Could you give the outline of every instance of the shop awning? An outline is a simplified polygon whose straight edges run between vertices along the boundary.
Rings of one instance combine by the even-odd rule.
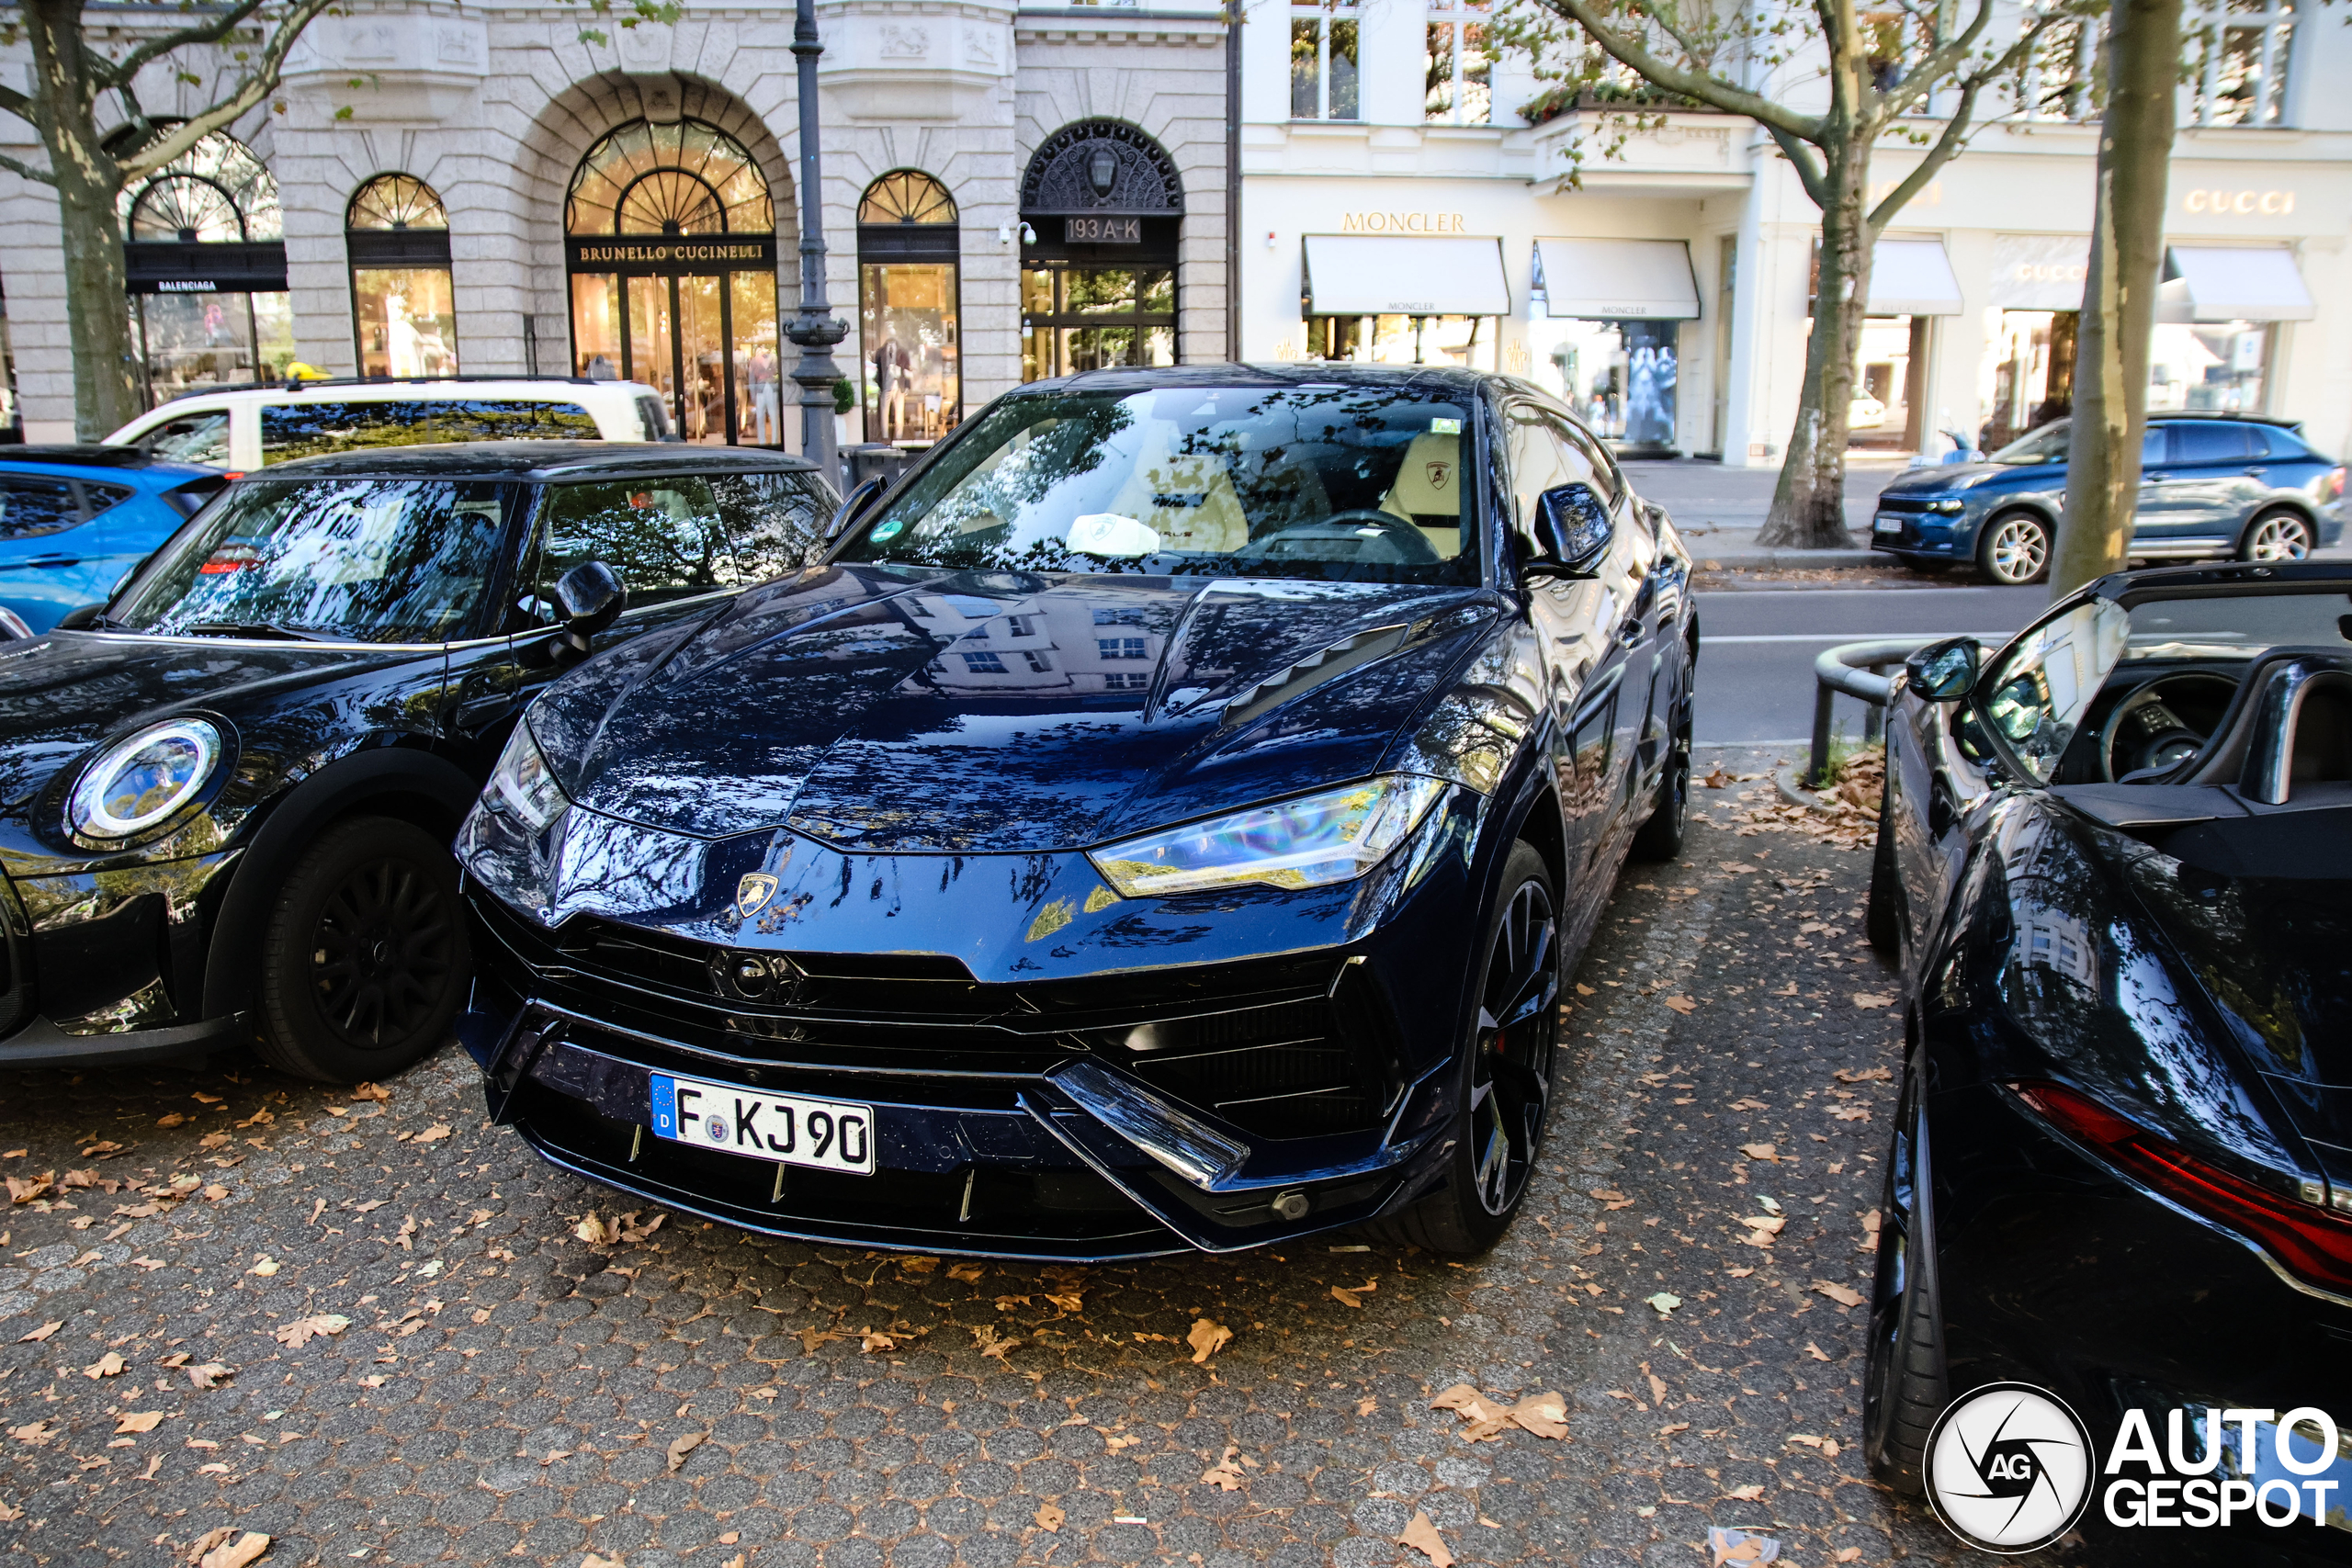
[[[1492,237],[1385,235],[1311,235],[1305,238],[1306,276],[1304,314],[1310,316],[1351,316],[1381,314],[1489,316],[1510,314],[1511,308],[1499,240]]]
[[[2276,248],[2172,246],[2167,249],[2166,277],[2159,288],[2158,320],[2168,322],[2270,321],[2312,320],[2317,311],[2290,250]]]
[[[1694,320],[1701,315],[1696,283],[1686,243],[1680,241],[1574,238],[1535,240],[1537,274],[1546,296],[1546,314],[1553,318],[1592,320],[1635,319]]]
[[[1936,240],[1880,240],[1875,246],[1867,311],[1871,316],[1949,316],[1962,313],[1962,294],[1942,242]]]

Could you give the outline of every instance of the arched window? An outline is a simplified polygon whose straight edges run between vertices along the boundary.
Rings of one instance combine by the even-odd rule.
[[[917,170],[895,170],[879,176],[866,188],[857,211],[863,406],[866,440],[927,444],[960,421],[959,234],[956,203],[938,179]]]
[[[1024,172],[1020,197],[1024,236],[1022,248],[1023,380],[1035,380],[1099,367],[1175,364],[1178,307],[1176,279],[1183,192],[1172,160],[1152,137],[1124,122],[1100,118],[1067,125],[1041,143]]]
[[[152,403],[200,386],[243,384],[280,374],[294,357],[281,209],[275,179],[249,148],[223,131],[204,135],[172,163],[120,192],[118,212],[124,225],[126,273],[146,396]]]
[[[370,179],[355,193],[347,208],[345,235],[351,278],[356,363],[361,376],[390,378],[455,375],[458,369],[448,221],[442,200],[427,184],[408,174],[388,173]]]
[[[599,378],[631,378],[656,387],[670,403],[676,428],[687,441],[775,446],[782,441],[775,209],[764,175],[748,148],[712,124],[689,118],[668,125],[637,120],[604,134],[584,155],[570,184],[565,216],[571,292],[574,374]]]

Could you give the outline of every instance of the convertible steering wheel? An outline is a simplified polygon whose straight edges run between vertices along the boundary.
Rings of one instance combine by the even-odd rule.
[[[2136,772],[2173,769],[2201,751],[2234,693],[2235,682],[2211,673],[2188,672],[2161,677],[2140,687],[2113,709],[2099,736],[2099,755],[2107,782],[2119,782]]]
[[[1352,508],[1306,523],[1294,525],[1253,540],[1237,554],[1312,559],[1339,559],[1351,558],[1314,548],[1318,545],[1328,547],[1346,541],[1354,551],[1353,540],[1384,540],[1395,553],[1395,559],[1381,564],[1437,565],[1443,560],[1417,525],[1392,513],[1370,508]]]

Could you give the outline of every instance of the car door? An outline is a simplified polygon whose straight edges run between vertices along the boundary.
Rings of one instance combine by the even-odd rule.
[[[2150,429],[2149,435],[2167,438],[2164,459],[2151,468],[2144,454],[2136,541],[2179,545],[2235,538],[2240,503],[2237,492],[2254,458],[2246,427],[2235,422],[2177,420]]]
[[[1637,828],[1651,796],[1646,787],[1663,759],[1661,708],[1671,694],[1661,690],[1662,678],[1668,682],[1657,635],[1664,604],[1657,573],[1661,553],[1656,535],[1604,446],[1571,420],[1558,421],[1565,440],[1617,523],[1600,567],[1601,580],[1611,587],[1623,608],[1614,631],[1624,672],[1611,723],[1617,769],[1612,780],[1611,829],[1614,834],[1629,833]]]
[[[35,632],[48,629],[63,614],[97,597],[89,592],[83,551],[95,542],[85,508],[74,484],[67,479],[30,474],[0,474],[0,604],[19,615]]]
[[[1594,581],[1550,577],[1525,578],[1522,590],[1542,656],[1554,738],[1551,764],[1565,818],[1566,863],[1578,883],[1599,830],[1597,802],[1589,786],[1604,772],[1610,745],[1614,676],[1604,678],[1603,661],[1610,649],[1589,635],[1591,608],[1601,593]],[[1548,411],[1531,401],[1511,400],[1501,409],[1512,534],[1531,537],[1534,510],[1542,491],[1570,479],[1566,451]]]

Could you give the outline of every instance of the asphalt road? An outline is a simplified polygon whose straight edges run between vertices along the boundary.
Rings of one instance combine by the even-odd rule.
[[[2049,604],[2047,587],[2003,588],[1989,586],[1749,589],[1698,594],[1702,640],[1694,738],[1699,744],[1793,743],[1810,737],[1815,687],[1812,664],[1818,654],[1837,643],[1871,638],[2015,632]],[[1850,735],[1860,736],[1863,709],[1860,704],[1841,696],[1838,712]]]
[[[1397,1539],[1420,1514],[1464,1564],[1634,1568],[1720,1561],[1710,1529],[1755,1531],[1804,1568],[1963,1557],[1928,1514],[1869,1483],[1859,1449],[1863,1308],[1900,1043],[1894,976],[1859,941],[1868,849],[1835,847],[1788,820],[1753,771],[1770,752],[1719,757],[1752,782],[1702,791],[1683,862],[1629,867],[1569,997],[1551,1139],[1520,1223],[1492,1255],[1458,1264],[1339,1234],[1264,1251],[1078,1270],[912,1258],[764,1239],[680,1219],[616,1246],[589,1246],[573,1227],[619,1205],[483,1123],[477,1074],[453,1046],[394,1081],[381,1104],[278,1077],[252,1062],[0,1076],[0,1172],[17,1180],[0,1212],[0,1554],[32,1564],[176,1563],[215,1527],[269,1533],[268,1564],[582,1563],[588,1551],[639,1568],[934,1568],[1137,1562],[1205,1568],[1426,1568]],[[1556,1390],[1566,1405],[1564,1438],[1510,1427],[1476,1443],[1432,1396],[1464,1381],[1502,1403]],[[1232,1338],[1197,1360],[1184,1341],[1206,1319]]]

